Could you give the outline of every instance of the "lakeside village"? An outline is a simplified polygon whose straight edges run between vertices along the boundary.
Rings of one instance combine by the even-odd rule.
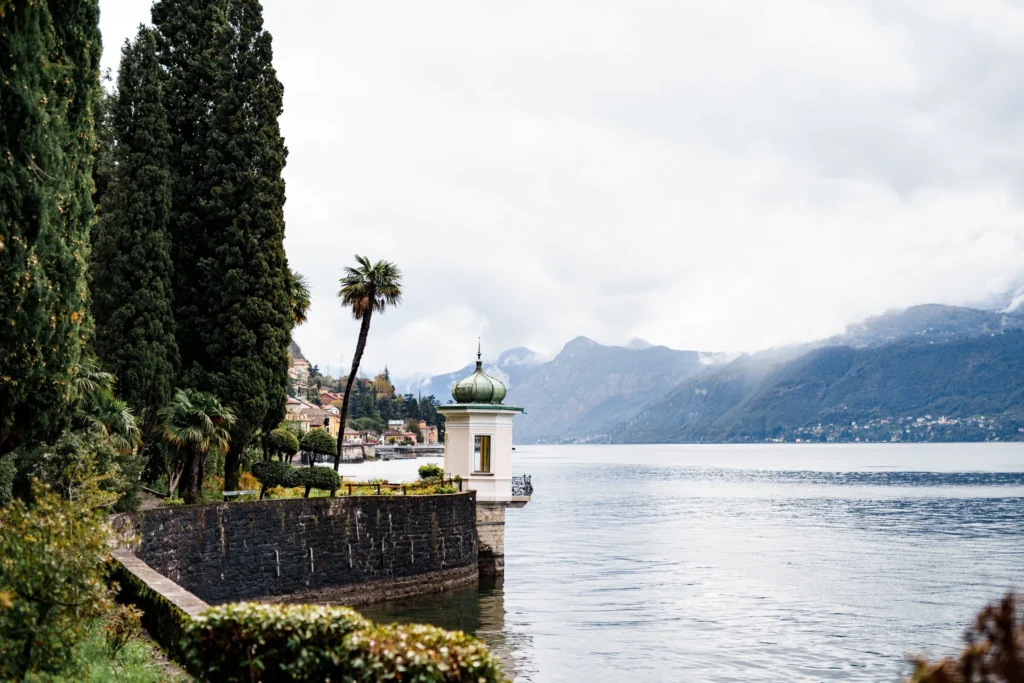
[[[981,415],[962,418],[928,415],[918,417],[910,416],[878,418],[862,421],[852,421],[848,424],[820,424],[788,429],[780,435],[762,439],[769,443],[874,443],[979,442],[1024,441],[1024,426],[1015,421],[1001,417],[995,418]]]
[[[347,423],[342,441],[343,447],[342,459],[346,461],[381,458],[386,459],[441,454],[444,421],[437,409],[442,404],[433,396],[397,395],[387,368],[373,379],[358,376],[353,384]],[[336,440],[339,434],[345,381],[321,374],[319,368],[301,356],[296,346],[292,345],[288,375],[286,414],[285,421],[293,424],[303,433],[322,427]]]

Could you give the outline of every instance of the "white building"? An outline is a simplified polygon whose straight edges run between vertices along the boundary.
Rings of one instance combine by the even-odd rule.
[[[446,417],[444,470],[447,476],[459,476],[470,490],[476,491],[478,536],[480,544],[479,565],[481,574],[502,574],[504,563],[503,543],[505,512],[506,507],[522,507],[529,501],[532,488],[528,476],[514,480],[512,466],[512,437],[513,417],[523,412],[522,408],[502,405],[507,390],[500,381],[487,375],[482,368],[481,355],[479,349],[476,369],[473,374],[457,383],[451,391],[455,402],[439,407],[437,411]]]

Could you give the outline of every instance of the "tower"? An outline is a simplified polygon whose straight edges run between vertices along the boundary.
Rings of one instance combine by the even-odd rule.
[[[502,574],[504,565],[503,543],[506,507],[522,507],[530,500],[529,495],[513,495],[512,448],[512,425],[514,416],[523,412],[522,408],[502,405],[507,390],[503,384],[483,371],[481,353],[478,346],[476,369],[471,375],[455,384],[452,390],[454,402],[437,408],[446,418],[444,467],[446,476],[460,476],[466,487],[476,491],[478,536],[480,544],[479,565],[481,574]],[[524,489],[521,483],[516,489]],[[528,491],[516,490],[521,494]]]

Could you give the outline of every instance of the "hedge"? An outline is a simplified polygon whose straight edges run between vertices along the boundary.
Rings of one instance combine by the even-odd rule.
[[[330,468],[316,466],[294,470],[290,480],[292,486],[305,486],[305,497],[309,497],[310,490],[314,488],[321,490],[331,491],[332,497],[340,486],[341,482],[339,474]]]
[[[294,468],[288,463],[275,460],[270,461],[261,461],[253,463],[252,470],[253,476],[260,482],[261,486],[260,499],[263,499],[267,490],[277,486],[292,486]]]
[[[349,608],[308,605],[238,603],[208,608],[187,626],[184,647],[188,663],[201,679],[231,682],[322,681],[400,681],[414,683],[492,683],[503,681],[498,662],[483,643],[461,632],[448,632],[432,626],[377,626]]]

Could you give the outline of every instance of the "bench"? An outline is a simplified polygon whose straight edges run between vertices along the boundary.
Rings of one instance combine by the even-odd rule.
[[[223,491],[224,502],[228,502],[228,498],[244,495],[258,495],[259,492],[256,490],[241,490],[239,491]]]

